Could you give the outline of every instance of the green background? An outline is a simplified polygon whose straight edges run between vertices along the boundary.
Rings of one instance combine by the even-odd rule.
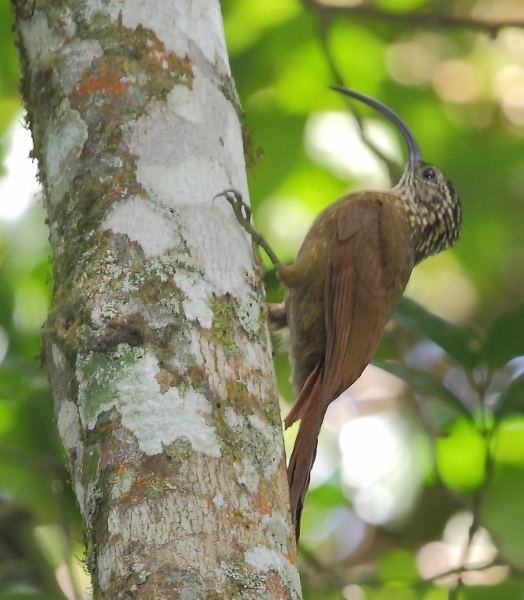
[[[318,463],[305,507],[300,565],[306,598],[387,599],[524,599],[524,380],[522,376],[524,338],[524,26],[503,28],[495,35],[465,26],[414,23],[409,17],[418,10],[485,20],[524,19],[522,3],[496,0],[470,1],[377,0],[363,4],[376,12],[363,16],[351,10],[331,15],[295,0],[222,0],[230,61],[245,114],[243,118],[254,221],[284,261],[291,261],[314,215],[346,192],[393,185],[406,152],[395,131],[370,109],[346,102],[326,86],[339,80],[388,104],[409,124],[427,160],[437,164],[454,183],[464,205],[464,227],[457,247],[416,267],[404,299],[385,335],[375,362],[400,380],[373,369],[351,395],[336,402],[322,433]],[[37,199],[19,219],[0,221],[0,598],[63,598],[90,587],[84,569],[81,525],[58,442],[47,380],[39,360],[39,336],[50,292],[47,236],[41,203]],[[9,152],[13,123],[19,117],[18,70],[8,0],[0,0],[0,160]],[[292,399],[286,354],[279,352],[276,359],[284,413]],[[367,135],[390,158],[387,165],[359,141],[358,128],[350,110],[357,108]],[[458,580],[455,575],[434,582],[434,576],[464,564],[485,567]],[[273,301],[282,297],[273,272],[268,273],[268,295]],[[290,449],[295,429],[285,434]]]

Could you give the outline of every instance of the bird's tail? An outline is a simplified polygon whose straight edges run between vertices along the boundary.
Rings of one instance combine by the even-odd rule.
[[[300,521],[302,509],[310,478],[310,474],[316,455],[318,437],[326,410],[321,400],[323,369],[322,365],[317,365],[306,381],[299,395],[291,412],[285,420],[286,428],[300,418],[300,426],[288,467],[288,479],[290,491],[290,498],[291,510],[297,541],[300,533]]]

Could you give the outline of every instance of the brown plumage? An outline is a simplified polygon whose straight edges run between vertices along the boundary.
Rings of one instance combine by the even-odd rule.
[[[409,222],[404,211],[397,206],[391,194],[365,192],[346,197],[331,206],[319,216],[308,233],[295,262],[279,269],[279,275],[287,290],[286,302],[290,335],[290,354],[292,358],[294,385],[301,392],[285,422],[286,428],[300,418],[300,427],[288,468],[293,520],[298,530],[303,502],[316,452],[318,434],[328,405],[355,382],[371,359],[391,312],[400,299],[414,264],[414,253]]]
[[[281,326],[286,319],[290,333],[290,357],[293,368],[293,382],[299,396],[285,422],[286,428],[299,419],[300,426],[288,467],[291,509],[298,540],[301,513],[316,452],[318,436],[328,405],[354,383],[371,360],[390,315],[400,299],[415,264],[424,258],[452,245],[458,237],[461,224],[461,206],[453,186],[437,168],[424,162],[417,144],[404,122],[390,109],[376,100],[339,86],[334,86],[335,90],[364,102],[388,117],[403,134],[409,150],[409,161],[399,182],[390,192],[361,192],[350,195],[332,204],[319,215],[308,233],[292,265],[282,265],[262,237],[251,227],[249,210],[235,191],[225,193],[240,221],[256,242],[268,252],[286,289],[285,318],[282,311],[272,311]]]

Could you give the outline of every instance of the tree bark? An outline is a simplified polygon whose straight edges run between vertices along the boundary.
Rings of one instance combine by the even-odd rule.
[[[226,188],[235,188],[248,198],[238,107],[228,61],[218,0],[62,0],[19,0],[14,2],[23,74],[22,87],[45,193],[54,271],[53,302],[44,332],[44,350],[52,387],[59,432],[69,460],[72,479],[85,524],[89,564],[96,598],[207,598],[301,598],[289,510],[281,427],[262,285],[250,243],[226,202],[212,197]]]

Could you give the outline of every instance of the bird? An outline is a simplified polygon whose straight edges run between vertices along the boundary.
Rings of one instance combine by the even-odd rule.
[[[424,161],[418,144],[404,121],[390,108],[374,98],[340,85],[332,85],[331,89],[371,107],[387,118],[401,133],[407,146],[408,159],[398,182],[390,191],[358,191],[347,195],[331,204],[319,214],[306,235],[295,259],[291,264],[282,264],[265,239],[251,224],[251,211],[238,192],[229,189],[222,193],[230,203],[238,220],[274,263],[277,274],[285,289],[284,307],[273,309],[274,320],[289,327],[289,355],[292,368],[292,379],[297,395],[294,405],[284,421],[286,429],[299,419],[300,424],[287,470],[290,493],[290,505],[297,543],[299,539],[301,515],[317,448],[318,437],[328,406],[357,380],[371,360],[391,314],[400,300],[415,265],[424,259],[452,246],[458,239],[462,222],[462,206],[454,186],[436,166]]]

